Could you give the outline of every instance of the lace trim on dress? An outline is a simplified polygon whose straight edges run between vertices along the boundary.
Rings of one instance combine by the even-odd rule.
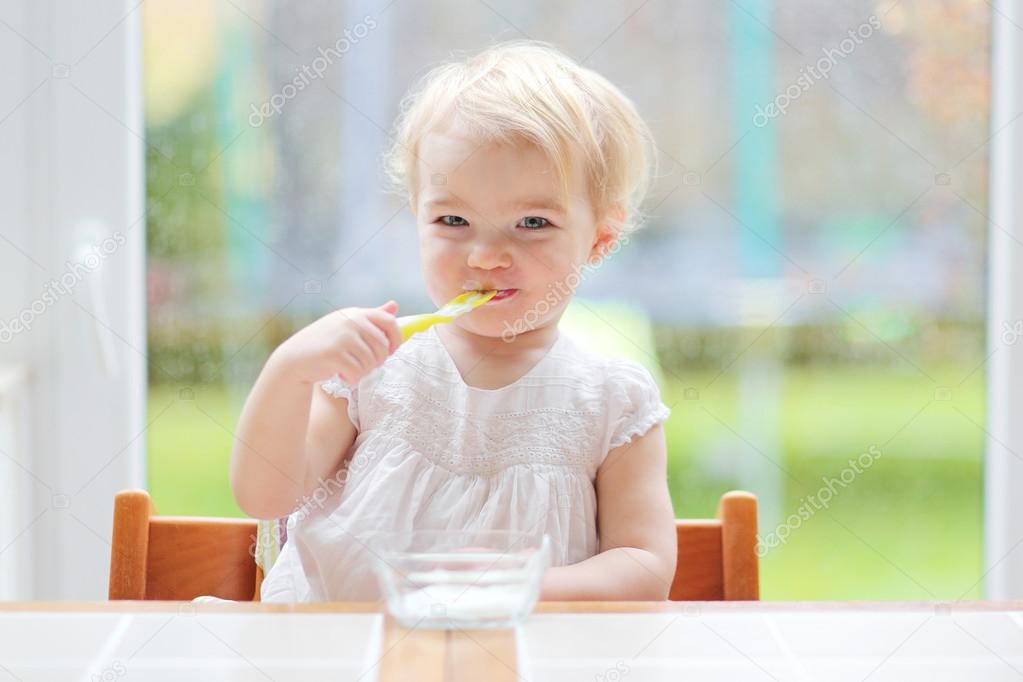
[[[359,421],[356,394],[357,396],[357,388],[353,388],[340,379],[339,375],[336,373],[328,379],[320,383],[321,388],[330,395],[335,398],[344,398],[348,401],[347,412],[350,421],[356,428],[361,430],[361,426]]]
[[[412,382],[384,379],[373,392],[373,411],[381,416],[374,430],[407,443],[422,444],[420,454],[444,468],[464,474],[489,475],[513,465],[533,463],[588,469],[593,465],[593,455],[599,448],[599,435],[593,428],[595,413],[555,408],[544,408],[482,416],[464,413],[436,401]],[[410,394],[420,399],[410,401]]]
[[[636,436],[640,436],[644,434],[657,423],[666,419],[670,415],[670,411],[665,405],[658,405],[654,410],[641,416],[626,427],[624,431],[620,431],[611,441],[609,445],[609,450],[612,450],[631,441]]]
[[[336,398],[343,397],[347,399],[351,396],[352,389],[340,379],[339,375],[335,373],[328,379],[322,382],[321,386],[327,393]]]

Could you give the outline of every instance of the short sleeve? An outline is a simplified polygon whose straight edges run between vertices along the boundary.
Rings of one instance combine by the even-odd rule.
[[[609,436],[607,452],[627,443],[637,436],[642,436],[654,425],[667,419],[671,410],[662,402],[659,388],[649,370],[638,362],[627,359],[617,359],[612,362],[608,372],[609,394]]]
[[[337,372],[328,379],[320,383],[321,388],[327,393],[335,398],[345,398],[348,402],[347,412],[350,420],[356,428],[361,430],[358,415],[358,384],[352,386],[341,379]]]

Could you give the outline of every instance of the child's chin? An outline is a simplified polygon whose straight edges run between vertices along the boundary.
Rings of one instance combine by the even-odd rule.
[[[461,323],[460,326],[470,332],[479,336],[508,339],[514,337],[517,332],[521,331],[521,322],[518,326],[515,323],[516,318],[508,318],[506,322],[504,318],[494,315],[492,319],[482,320],[478,319]]]

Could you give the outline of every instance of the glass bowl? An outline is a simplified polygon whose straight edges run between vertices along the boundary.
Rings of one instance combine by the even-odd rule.
[[[513,628],[531,612],[539,597],[542,578],[550,563],[550,539],[542,530],[537,532],[502,530],[416,530],[378,533],[371,540],[373,568],[389,611],[400,624],[412,628]]]

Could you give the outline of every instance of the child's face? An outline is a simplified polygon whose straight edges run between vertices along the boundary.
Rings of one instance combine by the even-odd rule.
[[[456,126],[426,134],[420,141],[418,167],[419,188],[415,207],[423,268],[429,295],[438,307],[466,289],[516,289],[511,296],[497,302],[493,300],[456,320],[457,325],[477,335],[506,338],[557,323],[584,271],[587,259],[600,254],[614,237],[607,227],[597,225],[581,172],[573,173],[568,197],[561,196],[561,184],[554,168],[541,150],[524,142],[515,145],[477,144]]]

